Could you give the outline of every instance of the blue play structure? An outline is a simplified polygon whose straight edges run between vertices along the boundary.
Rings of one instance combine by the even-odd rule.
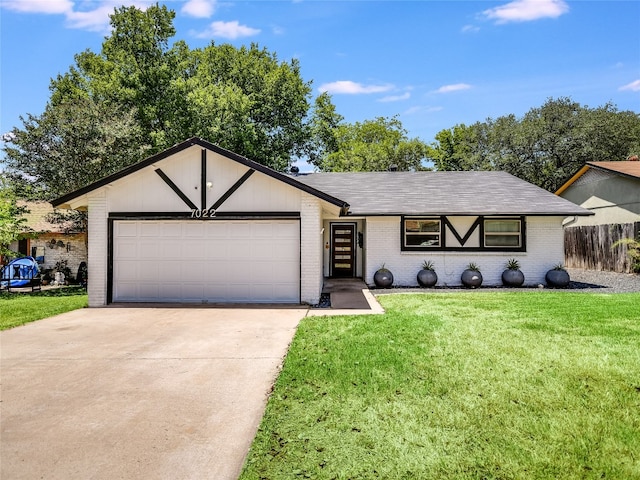
[[[30,286],[34,290],[39,290],[41,286],[41,282],[40,273],[37,261],[32,257],[29,256],[15,259],[1,269],[0,274],[0,288],[7,288],[7,290],[17,287],[25,287]]]

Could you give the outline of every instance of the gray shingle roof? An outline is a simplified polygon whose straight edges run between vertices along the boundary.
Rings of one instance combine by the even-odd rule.
[[[549,215],[567,216],[592,214],[588,210],[505,172],[485,171],[464,171],[460,172],[378,172],[316,173],[296,176],[295,180],[347,202],[352,215]]]

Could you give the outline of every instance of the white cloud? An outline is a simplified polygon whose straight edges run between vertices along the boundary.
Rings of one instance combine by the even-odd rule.
[[[114,14],[114,5],[107,2],[104,2],[96,6],[93,10],[85,11],[71,11],[66,13],[66,25],[71,28],[100,32],[107,32],[109,28],[109,15]]]
[[[216,5],[216,0],[189,0],[182,6],[181,12],[189,16],[199,18],[210,18],[215,11]]]
[[[1,5],[7,9],[19,12],[26,13],[59,14],[63,14],[72,10],[74,5],[73,1],[69,0],[3,0]]]
[[[404,113],[408,115],[415,114],[423,112],[430,113],[441,111],[443,110],[443,107],[439,106],[413,106],[405,111]]]
[[[480,28],[474,25],[466,25],[461,28],[462,33],[475,33],[481,30],[480,29]]]
[[[123,6],[134,6],[144,10],[151,4],[153,0],[134,0],[130,1],[116,0],[82,1],[62,0],[1,0],[1,6],[21,13],[32,14],[60,14],[65,16],[66,27],[108,33],[109,25],[109,15],[114,14],[114,9]],[[88,9],[82,7],[90,7]]]
[[[472,88],[471,85],[463,83],[460,83],[456,84],[452,84],[443,86],[437,89],[434,93],[449,93],[457,91],[467,90],[471,88]]]
[[[640,79],[639,79],[630,83],[619,88],[620,91],[627,91],[625,90],[634,91],[640,91]]]
[[[381,102],[394,102],[399,101],[408,100],[411,96],[410,92],[407,92],[401,95],[389,96],[387,96],[382,98],[377,101]]]
[[[556,18],[568,12],[570,8],[564,0],[515,0],[511,2],[494,8],[483,11],[482,13],[486,18],[494,20],[498,23],[520,22],[531,21],[546,18]]]
[[[195,36],[199,38],[210,38],[217,37],[230,39],[234,39],[251,36],[259,34],[261,30],[252,28],[245,25],[240,25],[238,21],[225,22],[221,21],[215,21],[207,29],[201,32],[194,33]]]
[[[366,94],[386,92],[392,89],[394,85],[364,85],[356,82],[348,81],[337,81],[335,82],[325,83],[318,88],[321,93],[327,92],[333,94]]]

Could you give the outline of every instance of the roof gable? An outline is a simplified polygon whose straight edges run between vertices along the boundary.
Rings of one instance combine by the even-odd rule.
[[[568,180],[555,192],[556,195],[560,195],[568,188],[589,171],[592,170],[614,174],[637,180],[640,180],[640,161],[634,160],[627,160],[625,161],[613,161],[587,162]]]
[[[51,202],[54,207],[69,208],[71,203],[96,190],[115,183],[147,168],[152,167],[164,160],[181,153],[194,146],[198,146],[204,149],[209,150],[243,166],[252,171],[257,171],[300,190],[317,197],[344,210],[348,209],[348,204],[342,200],[312,187],[299,182],[290,176],[282,174],[270,168],[227,150],[197,137],[193,137],[164,151],[150,157],[82,188],[56,199]]]

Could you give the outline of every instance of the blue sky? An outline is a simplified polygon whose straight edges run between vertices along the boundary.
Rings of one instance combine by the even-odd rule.
[[[471,123],[512,113],[519,116],[549,99],[567,96],[592,108],[612,101],[621,110],[640,112],[640,1],[582,1],[559,0],[472,1],[309,1],[305,0],[269,1],[178,0],[159,2],[176,11],[176,39],[184,39],[192,49],[214,42],[238,46],[255,42],[278,55],[279,60],[299,59],[304,80],[313,82],[313,96],[329,90],[338,111],[349,122],[398,115],[409,135],[430,143],[438,131],[462,123]],[[108,14],[121,4],[147,6],[149,1],[75,0],[0,0],[1,81],[0,92],[0,134],[20,124],[19,115],[41,114],[49,97],[49,80],[67,71],[76,54],[88,48],[99,53],[104,36],[108,34]]]

